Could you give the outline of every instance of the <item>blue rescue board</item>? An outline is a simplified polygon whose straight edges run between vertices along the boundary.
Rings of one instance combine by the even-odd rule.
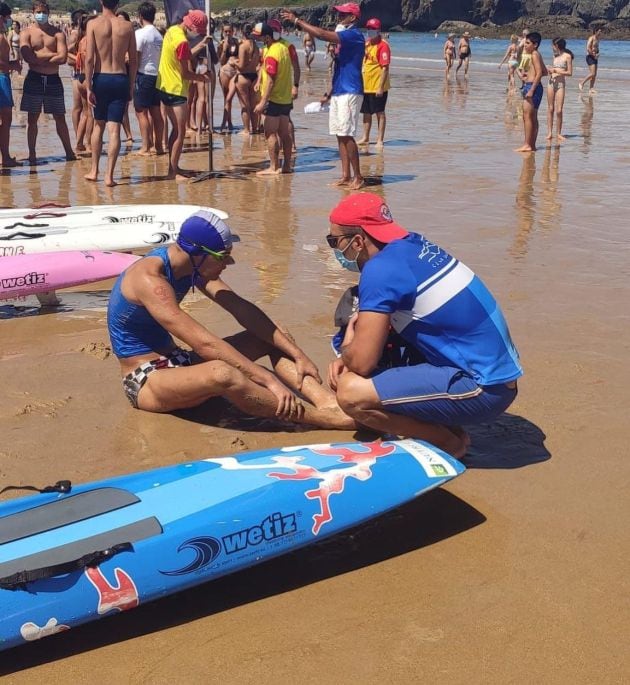
[[[233,572],[328,537],[399,506],[461,474],[465,469],[459,462],[429,444],[415,440],[364,443],[348,443],[272,449],[198,461],[73,487],[68,494],[40,494],[0,503],[0,650],[14,647],[144,603]]]

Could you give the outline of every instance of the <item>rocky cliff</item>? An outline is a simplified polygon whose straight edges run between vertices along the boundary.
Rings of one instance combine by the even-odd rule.
[[[546,34],[561,31],[568,37],[583,35],[594,26],[601,26],[608,37],[630,37],[630,0],[360,0],[363,17],[379,17],[387,29],[397,28],[415,31],[429,31],[467,25],[473,26],[476,34],[491,37],[519,31],[524,27],[541,30]],[[299,9],[299,14],[308,21],[322,25],[332,24],[335,20],[327,3]],[[266,9],[235,10],[234,15],[240,20],[260,19]],[[268,10],[271,15],[276,12],[275,8]]]

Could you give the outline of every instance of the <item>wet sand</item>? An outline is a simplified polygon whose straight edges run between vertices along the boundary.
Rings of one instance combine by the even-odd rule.
[[[467,473],[454,483],[348,535],[130,612],[0,655],[0,674],[11,684],[93,678],[136,683],[420,682],[459,683],[622,683],[628,674],[628,453],[627,442],[628,332],[627,188],[630,136],[625,120],[630,93],[602,80],[597,98],[580,100],[574,78],[565,107],[566,143],[524,157],[511,151],[522,143],[518,95],[506,101],[503,75],[474,70],[469,80],[443,87],[441,72],[400,69],[394,74],[385,151],[360,159],[373,191],[384,193],[398,222],[435,239],[478,272],[500,300],[526,368],[517,401],[498,423],[474,428]],[[121,390],[116,360],[109,354],[105,320],[106,293],[96,287],[62,295],[66,310],[35,313],[0,305],[0,483],[51,483],[64,477],[78,482],[246,449],[353,438],[351,433],[294,430],[233,418],[215,403],[180,416],[157,416],[130,410]],[[227,210],[241,239],[226,281],[288,327],[323,370],[328,360],[334,302],[354,277],[339,269],[324,241],[328,211],[344,194],[329,185],[339,174],[335,141],[327,136],[327,117],[299,113],[324,90],[322,72],[305,77],[295,118],[299,151],[295,174],[274,179],[231,178],[186,185],[155,179],[166,174],[166,160],[124,156],[120,165],[121,185],[111,190],[81,181],[89,162],[53,162],[0,175],[1,204],[19,206],[51,200],[73,203],[203,202]],[[216,135],[215,168],[251,171],[265,162],[263,140]],[[195,299],[185,305],[202,322],[225,335],[237,329],[214,307]],[[187,146],[182,165],[203,169],[208,161],[204,138]],[[39,129],[47,156],[59,149],[48,121]],[[24,158],[24,129],[12,129],[12,151]]]

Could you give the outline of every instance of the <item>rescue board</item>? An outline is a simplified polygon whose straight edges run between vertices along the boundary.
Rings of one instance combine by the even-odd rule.
[[[72,251],[47,253],[9,257],[0,260],[0,301],[99,281],[117,276],[140,257],[134,255],[111,252],[91,251]]]
[[[466,470],[458,461],[425,442],[410,440],[317,445],[271,449],[202,460],[73,487],[16,499],[0,505],[0,649],[15,647],[145,603],[259,563],[333,535],[397,507],[453,479]]]
[[[147,248],[174,242],[183,221],[197,211],[204,209],[211,211],[224,220],[229,216],[221,210],[195,205],[152,205],[111,205],[70,207],[46,206],[36,208],[0,210],[0,257],[16,256],[42,252],[81,250],[125,250]]]

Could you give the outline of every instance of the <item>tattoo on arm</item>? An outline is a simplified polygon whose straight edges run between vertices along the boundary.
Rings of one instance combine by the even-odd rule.
[[[169,295],[169,291],[167,287],[163,285],[158,285],[154,290],[155,295],[161,302],[166,302],[170,299]]]

